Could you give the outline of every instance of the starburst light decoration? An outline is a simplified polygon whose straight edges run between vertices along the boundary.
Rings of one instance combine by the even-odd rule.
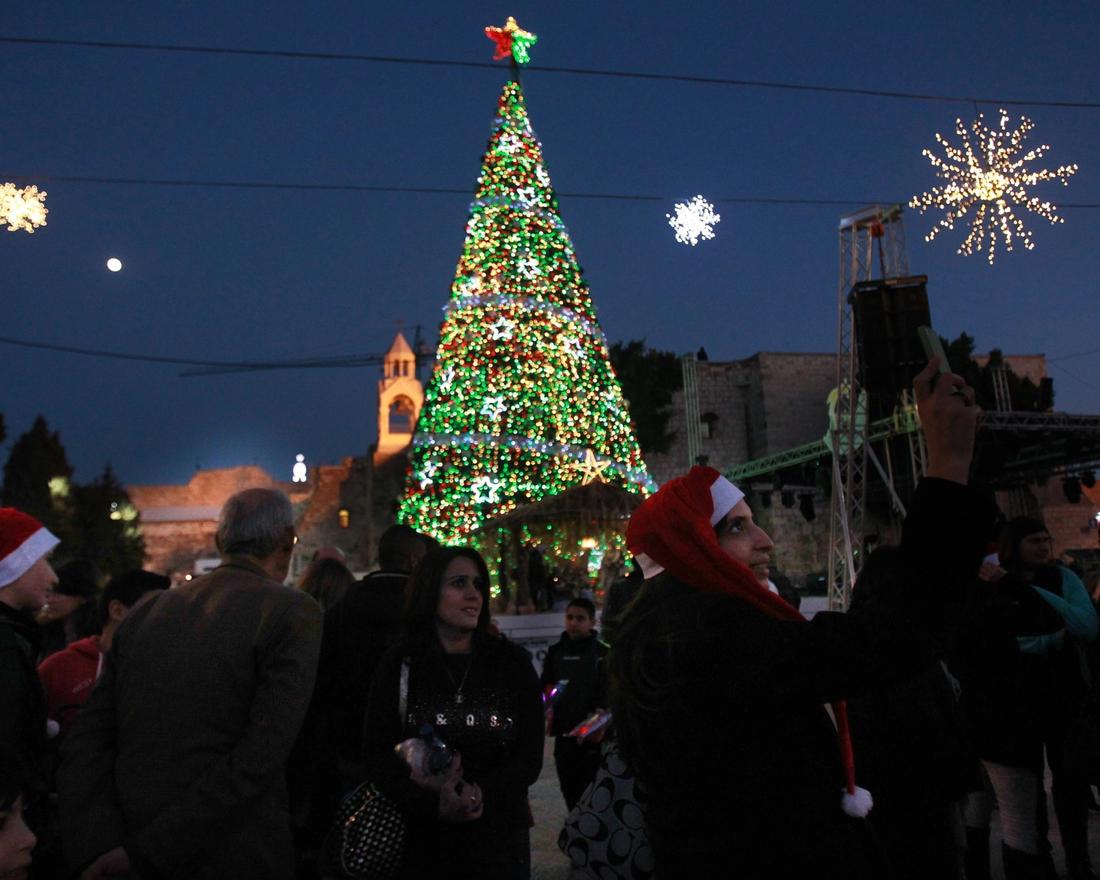
[[[675,203],[675,214],[665,214],[670,226],[675,230],[677,242],[695,246],[699,240],[713,239],[715,235],[713,227],[722,219],[714,210],[714,206],[705,200],[702,195],[698,195],[686,203]]]
[[[47,194],[33,185],[21,188],[10,182],[5,182],[0,187],[0,221],[6,222],[8,231],[13,232],[22,230],[33,234],[36,228],[47,225],[46,218],[48,211],[44,204]]]
[[[1009,128],[1010,116],[1001,108],[998,127],[986,127],[983,114],[979,114],[969,128],[957,117],[955,130],[962,143],[956,147],[938,133],[934,136],[944,151],[942,159],[927,148],[921,152],[936,170],[936,175],[948,182],[911,199],[909,205],[922,213],[931,208],[944,209],[944,215],[925,237],[930,243],[943,229],[953,230],[955,222],[962,222],[975,207],[970,220],[970,232],[956,253],[968,255],[988,249],[988,263],[993,264],[999,237],[1006,251],[1012,251],[1017,238],[1028,251],[1034,248],[1030,233],[1013,208],[1023,208],[1055,224],[1065,222],[1055,212],[1057,206],[1028,194],[1027,188],[1043,181],[1058,180],[1064,185],[1078,169],[1077,164],[1060,166],[1055,169],[1030,170],[1028,164],[1042,157],[1049,148],[1046,144],[1024,152],[1023,142],[1035,124],[1028,118],[1021,116],[1017,128]]]

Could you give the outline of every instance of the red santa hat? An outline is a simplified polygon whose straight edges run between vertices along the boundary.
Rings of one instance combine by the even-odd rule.
[[[0,508],[0,589],[10,585],[28,571],[35,563],[58,545],[60,541],[36,519],[14,508]]]
[[[665,570],[683,583],[701,591],[725,593],[747,602],[769,616],[783,620],[805,620],[799,611],[762,585],[750,569],[721,549],[714,527],[744,497],[744,493],[713,468],[696,466],[685,475],[667,482],[637,508],[628,525],[627,544],[647,579]],[[851,816],[864,816],[871,806],[871,794],[855,785],[854,765],[845,700],[833,702],[845,780],[842,808]]]

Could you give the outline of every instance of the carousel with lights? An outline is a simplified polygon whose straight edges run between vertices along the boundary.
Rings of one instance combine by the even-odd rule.
[[[549,567],[571,573],[578,586],[598,587],[622,557],[626,522],[637,503],[655,487],[646,470],[604,336],[529,119],[519,72],[537,38],[510,18],[504,26],[485,28],[496,49],[495,58],[511,60],[512,78],[503,87],[465,230],[465,240],[444,313],[436,359],[414,437],[398,520],[447,544],[466,543],[480,548],[496,566],[495,591],[505,590],[521,607],[526,601],[525,559],[537,550]]]

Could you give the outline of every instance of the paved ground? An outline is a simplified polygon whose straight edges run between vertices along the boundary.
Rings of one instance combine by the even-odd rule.
[[[538,782],[529,791],[536,826],[532,829],[532,880],[570,880],[568,861],[557,847],[557,838],[566,814],[554,769],[552,750],[553,740],[547,738],[543,770]],[[1100,866],[1100,813],[1090,811],[1089,826],[1090,850],[1093,866]],[[1064,874],[1056,822],[1052,822],[1050,837],[1054,848],[1056,865],[1060,874]],[[999,846],[991,847],[993,854],[993,880],[1003,880]],[[999,842],[998,814],[994,811],[992,839]],[[1048,802],[1049,814],[1053,817],[1053,806]],[[1049,777],[1046,784],[1049,792]]]

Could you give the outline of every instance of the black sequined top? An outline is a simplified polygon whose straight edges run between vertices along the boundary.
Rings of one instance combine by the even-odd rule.
[[[500,828],[523,828],[528,824],[527,789],[538,778],[542,764],[544,734],[540,687],[527,652],[503,638],[478,634],[471,654],[447,656],[434,638],[427,646],[406,642],[396,645],[386,654],[374,676],[365,721],[363,753],[368,776],[389,797],[398,803],[410,823],[438,826],[438,796],[411,783],[408,768],[394,753],[395,744],[417,734],[424,723],[430,723],[447,745],[461,754],[464,780],[481,786],[484,800],[483,818],[471,824]],[[398,717],[398,698],[401,662],[408,655],[410,664],[406,715],[402,724]]]

